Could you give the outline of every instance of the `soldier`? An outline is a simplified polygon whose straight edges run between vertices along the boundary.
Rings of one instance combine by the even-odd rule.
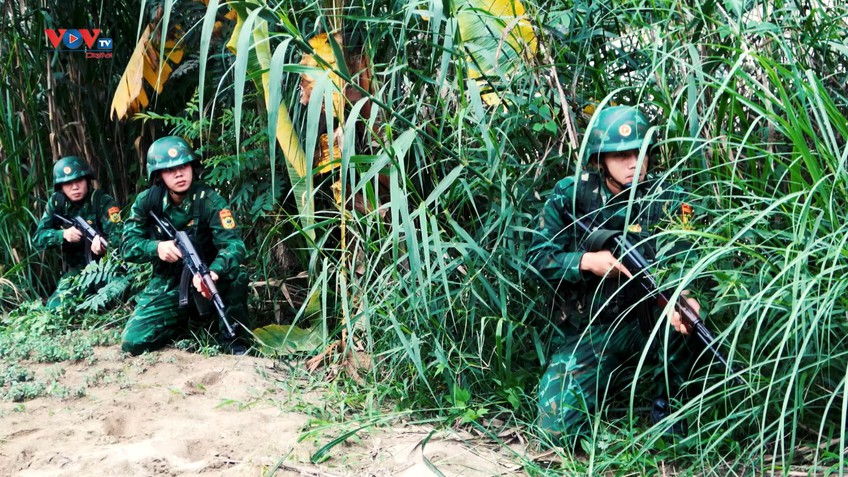
[[[585,251],[584,237],[572,223],[565,210],[594,227],[628,233],[627,238],[650,260],[657,258],[649,235],[663,223],[672,220],[686,220],[691,208],[683,202],[683,191],[647,177],[647,170],[653,139],[648,137],[649,123],[644,114],[634,107],[618,106],[601,109],[589,134],[584,161],[585,167],[578,177],[568,177],[557,183],[542,212],[530,252],[531,263],[556,290],[563,307],[562,338],[540,382],[539,395],[539,425],[550,433],[573,439],[590,431],[591,416],[601,407],[607,391],[614,392],[633,378],[617,371],[637,362],[646,348],[657,365],[649,377],[653,383],[670,383],[670,389],[658,388],[651,418],[656,423],[669,414],[668,394],[681,384],[692,365],[694,355],[687,348],[687,338],[672,332],[668,353],[660,349],[665,340],[660,334],[651,341],[649,336],[661,310],[655,303],[649,303],[633,281],[628,282],[631,274],[610,250]],[[687,333],[679,315],[674,311],[670,322],[678,332]],[[680,421],[667,430],[673,434],[686,433],[685,421]],[[640,152],[646,140],[648,155],[640,162]],[[695,299],[687,298],[696,311],[700,308]],[[668,356],[667,366],[660,365],[662,356]]]
[[[148,180],[154,185],[138,195],[125,226],[123,254],[127,261],[138,263],[153,262],[153,278],[137,299],[137,305],[123,332],[121,349],[134,355],[159,348],[189,332],[189,319],[200,315],[198,308],[208,309],[208,301],[198,295],[203,291],[198,277],[194,277],[194,285],[198,292],[194,297],[195,304],[180,309],[180,282],[183,269],[182,256],[173,240],[168,240],[154,224],[148,213],[152,211],[171,222],[176,229],[186,231],[198,252],[208,265],[212,276],[227,308],[228,318],[242,323],[246,315],[247,274],[241,267],[246,255],[246,250],[231,212],[222,196],[198,179],[201,168],[199,160],[184,139],[173,136],[159,138],[148,148],[147,159]],[[244,353],[244,347],[240,342],[224,343],[234,355]],[[210,328],[216,326],[206,321]]]
[[[91,241],[77,228],[65,225],[57,219],[56,214],[69,218],[82,217],[111,244],[118,244],[121,232],[121,221],[120,208],[114,199],[99,189],[94,189],[92,185],[93,173],[88,164],[77,156],[66,156],[56,162],[53,169],[54,193],[48,202],[46,210],[39,222],[34,235],[33,243],[37,249],[44,250],[54,247],[61,247],[65,272],[52,295],[48,299],[46,306],[52,309],[60,307],[68,292],[74,277],[91,261],[101,258],[106,252],[99,237]]]

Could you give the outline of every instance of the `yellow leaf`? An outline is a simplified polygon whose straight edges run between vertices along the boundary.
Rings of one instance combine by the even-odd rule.
[[[501,33],[506,36],[508,42],[517,50],[522,50],[525,46],[529,48],[528,53],[535,55],[537,48],[537,41],[532,26],[526,16],[526,12],[520,0],[470,0],[470,3],[474,3],[477,7],[489,12],[494,17],[500,17],[506,24]]]
[[[178,42],[175,40],[170,40],[165,42],[166,60],[167,60],[175,64],[179,64],[183,58],[184,50],[177,47]]]
[[[229,13],[227,14],[227,18],[236,20],[236,25],[234,26],[232,34],[229,40],[226,44],[226,47],[232,54],[237,55],[237,45],[239,36],[245,19],[240,15],[238,13],[236,9],[231,9]],[[234,18],[229,18],[232,16]]]
[[[149,104],[149,100],[145,90],[141,89],[138,96],[136,103],[142,107],[136,107],[136,111],[138,111],[148,106]]]
[[[184,50],[177,46],[177,40],[170,40],[166,42],[165,59],[160,62],[158,56],[159,47],[155,39],[151,39],[153,25],[148,25],[143,32],[119,82],[114,94],[111,109],[112,116],[122,120],[146,107],[150,102],[142,84],[146,81],[158,93],[162,92],[163,87],[172,72],[172,66],[168,63],[179,64],[183,58]]]
[[[158,64],[147,61],[145,64],[144,73],[144,77],[148,84],[153,87],[157,93],[161,93],[164,83],[173,71],[166,61],[162,63],[161,76],[158,67],[157,69]]]
[[[281,148],[285,158],[295,170],[299,177],[302,178],[306,176],[306,155],[301,146],[286,106],[282,101],[279,107],[275,136]],[[266,107],[270,107],[270,94],[267,88],[267,74],[263,74],[263,82],[266,86],[265,91],[265,97]]]
[[[309,39],[309,43],[314,52],[314,55],[304,54],[300,63],[301,65],[320,68],[330,72],[330,77],[337,89],[333,92],[333,107],[337,117],[341,120],[345,101],[342,91],[344,91],[345,83],[343,79],[331,71],[338,70],[338,63],[326,32]],[[301,86],[302,90],[301,99],[301,104],[308,104],[315,80],[305,73],[301,73]],[[342,40],[341,35],[335,34],[334,39],[338,45],[342,45]],[[321,60],[320,62],[315,58],[316,56]]]
[[[331,188],[337,206],[342,207],[342,185],[341,180],[337,180],[332,184]]]
[[[333,155],[331,159],[330,155],[328,134],[326,132],[319,137],[320,156],[317,164],[318,172],[321,173],[327,172],[340,166],[340,162],[342,158],[342,152],[339,143],[339,135],[341,131],[341,128],[337,128],[333,141]]]
[[[119,82],[114,95],[111,107],[112,116],[120,120],[137,111],[138,102],[136,101],[142,88],[145,61],[144,56],[144,52],[146,48],[151,30],[149,25],[143,32],[139,40]]]
[[[503,103],[497,93],[493,92],[488,93],[482,93],[481,98],[487,105],[491,106],[495,106]],[[481,78],[483,76],[476,68],[469,66],[468,69],[468,77],[472,79]],[[487,79],[480,79],[476,81],[481,89],[485,88],[489,86]]]
[[[509,81],[523,63],[532,59],[536,55],[538,43],[532,26],[527,17],[526,12],[520,0],[459,0],[457,16],[459,27],[461,44],[468,53],[469,59],[468,77],[473,79],[485,76],[496,81]],[[481,98],[489,105],[500,104],[500,97],[495,93],[484,93]],[[482,79],[477,82],[483,87],[487,80]]]

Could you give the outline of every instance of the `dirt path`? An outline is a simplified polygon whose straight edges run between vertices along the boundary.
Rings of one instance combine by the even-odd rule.
[[[357,421],[325,427],[316,426],[314,413],[306,402],[312,400],[319,410],[322,395],[315,393],[305,401],[296,387],[279,386],[280,380],[292,382],[269,359],[225,356],[206,357],[173,349],[134,358],[122,358],[116,347],[97,348],[95,358],[87,362],[40,365],[36,372],[60,376],[59,381],[76,397],[43,397],[22,403],[0,402],[0,476],[34,477],[39,476],[289,476],[301,475],[330,476],[434,475],[424,463],[423,455],[445,475],[489,476],[496,475],[524,475],[514,456],[484,440],[460,433],[436,433],[428,440],[422,454],[422,445],[432,429],[393,422],[390,426],[366,428],[329,451],[326,459],[316,465],[309,457],[333,439],[360,426]]]

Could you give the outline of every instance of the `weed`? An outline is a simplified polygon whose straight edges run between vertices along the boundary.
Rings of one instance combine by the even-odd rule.
[[[73,394],[72,393],[71,390],[55,381],[54,381],[47,387],[46,394],[58,399],[65,399]]]
[[[60,366],[53,366],[48,368],[44,370],[45,378],[49,381],[57,381],[66,374],[66,369]]]
[[[100,384],[100,383],[107,382],[108,373],[106,369],[102,368],[96,370],[93,374],[89,374],[85,376],[84,381],[84,387],[94,387]]]
[[[0,373],[0,387],[7,383],[11,384],[15,383],[32,381],[34,378],[34,373],[30,370],[19,365],[13,364],[5,368],[5,372]]]
[[[35,347],[34,346],[32,359],[37,362],[56,362],[65,361],[70,358],[70,351],[64,343],[47,340],[39,342]]]
[[[6,390],[3,396],[3,399],[15,402],[20,402],[33,399],[42,395],[45,391],[45,387],[43,383],[35,381],[31,381],[29,382],[21,382],[13,383],[11,387]]]

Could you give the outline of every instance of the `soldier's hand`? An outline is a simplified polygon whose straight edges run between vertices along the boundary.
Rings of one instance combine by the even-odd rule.
[[[160,259],[166,262],[172,263],[176,262],[182,258],[182,255],[178,248],[175,244],[173,240],[168,241],[162,241],[158,242],[157,248],[157,252]]]
[[[677,311],[672,311],[670,321],[672,326],[679,332],[685,335],[689,335],[689,330],[683,322],[681,316]],[[685,299],[696,313],[700,313],[700,304],[693,298],[687,297],[688,292],[684,290],[683,294]]]
[[[105,248],[101,244],[101,239],[99,235],[94,237],[94,238],[91,244],[91,251],[96,255],[103,255],[105,252]]]
[[[80,242],[83,236],[81,231],[74,227],[71,227],[63,230],[63,236],[64,240],[70,243],[75,243]]]
[[[606,250],[595,252],[588,252],[583,254],[579,267],[581,271],[588,271],[600,277],[617,277],[623,275],[630,279],[632,275],[622,263],[618,261],[610,251]]]
[[[202,279],[200,274],[195,274],[193,278],[193,284],[196,290],[202,294],[206,299],[211,299],[211,294],[207,288],[203,287]],[[219,277],[214,271],[210,271],[210,276],[213,282],[217,282]]]

